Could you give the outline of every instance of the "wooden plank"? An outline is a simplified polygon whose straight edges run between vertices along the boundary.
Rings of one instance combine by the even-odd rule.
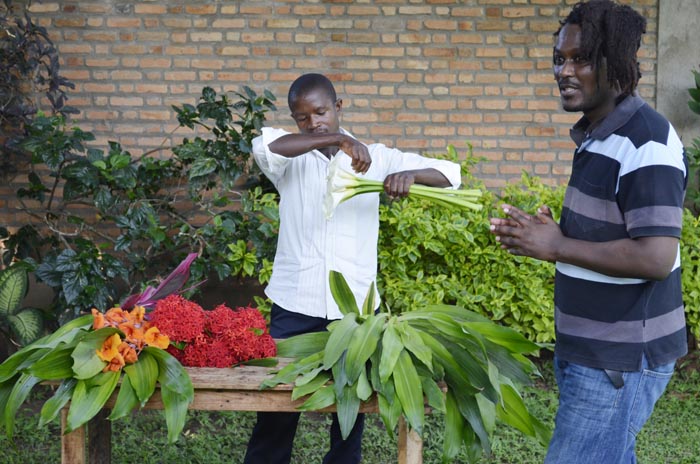
[[[422,438],[413,430],[408,428],[407,424],[402,415],[399,420],[398,441],[398,464],[423,464],[422,453],[423,445]]]
[[[64,464],[83,464],[87,462],[86,449],[86,431],[84,425],[68,433],[64,432],[67,426],[67,421],[68,409],[64,407],[61,411],[61,462]]]

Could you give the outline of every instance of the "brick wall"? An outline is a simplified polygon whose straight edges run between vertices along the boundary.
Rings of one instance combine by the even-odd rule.
[[[343,125],[363,141],[377,141],[420,153],[442,152],[451,143],[462,153],[470,142],[476,155],[487,159],[479,165],[477,175],[493,188],[519,177],[522,169],[540,176],[555,184],[567,179],[573,145],[568,138],[568,128],[580,115],[562,113],[551,73],[552,34],[574,2],[570,0],[490,0],[270,1],[266,0],[186,2],[167,0],[132,2],[117,0],[69,1],[34,1],[29,10],[32,17],[48,29],[61,54],[63,74],[77,85],[68,102],[82,111],[74,122],[97,135],[97,146],[105,148],[107,140],[117,140],[135,155],[161,144],[178,125],[170,105],[195,104],[204,85],[219,91],[237,91],[246,84],[258,92],[268,88],[278,99],[279,113],[270,116],[269,124],[294,129],[286,104],[286,92],[291,81],[303,72],[322,72],[330,76],[344,102]],[[654,106],[658,7],[657,0],[628,0],[649,22],[640,57],[643,75],[639,92]],[[171,135],[176,143],[190,132],[183,130]]]

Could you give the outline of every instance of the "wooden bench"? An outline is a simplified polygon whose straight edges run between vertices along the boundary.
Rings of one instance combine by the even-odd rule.
[[[194,410],[221,411],[245,411],[294,412],[304,399],[292,401],[291,396],[292,385],[280,385],[270,390],[259,390],[259,386],[264,379],[270,377],[271,368],[246,366],[231,368],[186,368],[194,385],[194,399],[188,408]],[[61,455],[63,464],[109,464],[111,460],[111,425],[107,418],[116,398],[116,391],[105,407],[88,425],[64,434],[68,410],[63,409],[61,418],[62,440],[62,448]],[[399,424],[398,437],[398,464],[422,464],[422,441],[416,432],[408,430],[405,423],[402,419]],[[163,404],[158,389],[144,407],[146,409],[163,409]],[[360,411],[366,413],[379,413],[376,398],[371,398],[368,402],[361,404]],[[335,407],[323,409],[322,412],[334,412]]]

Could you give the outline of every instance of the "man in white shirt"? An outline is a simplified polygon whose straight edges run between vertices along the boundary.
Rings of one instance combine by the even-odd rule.
[[[460,166],[452,162],[427,158],[377,144],[365,145],[339,126],[343,100],[337,98],[333,84],[322,74],[305,74],[293,82],[288,93],[288,104],[300,133],[290,133],[281,129],[263,128],[262,135],[253,140],[253,154],[258,165],[280,193],[280,229],[272,276],[265,292],[272,302],[270,333],[274,338],[285,338],[304,333],[325,330],[329,322],[342,317],[329,289],[329,271],[334,270],[344,275],[360,307],[372,283],[376,280],[379,219],[379,193],[369,193],[358,195],[338,205],[332,217],[328,220],[323,209],[330,160],[337,156],[340,167],[367,178],[384,181],[384,189],[390,198],[405,197],[414,183],[432,186],[457,188],[461,183]],[[249,443],[245,464],[273,464],[289,462],[299,413],[258,413],[258,420]],[[332,464],[359,463],[361,459],[361,438],[364,419],[361,414],[347,440],[342,439],[335,414],[331,431],[331,448],[323,462]]]

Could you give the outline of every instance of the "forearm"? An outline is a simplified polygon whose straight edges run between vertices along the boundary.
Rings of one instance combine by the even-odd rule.
[[[426,169],[422,169],[411,171],[409,172],[413,173],[415,179],[415,183],[428,186],[439,187],[448,187],[452,185],[445,175],[438,170],[433,168],[428,168]]]
[[[673,268],[677,253],[678,239],[671,237],[645,237],[637,239],[624,239],[606,242],[591,242],[562,237],[560,242],[555,248],[554,257],[556,261],[573,265],[614,277],[631,278],[638,278],[650,280],[661,280],[667,277]]]
[[[347,136],[340,133],[324,134],[288,134],[278,138],[269,144],[268,148],[272,152],[285,157],[295,157],[316,149],[321,149],[329,147],[339,147]]]

